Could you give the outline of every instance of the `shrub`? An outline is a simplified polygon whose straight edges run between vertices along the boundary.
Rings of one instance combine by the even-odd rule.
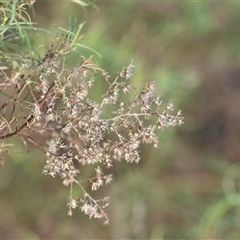
[[[163,108],[161,98],[154,95],[156,82],[147,83],[143,89],[138,90],[130,85],[129,80],[132,76],[133,60],[127,64],[112,78],[104,69],[93,63],[93,56],[86,57],[82,56],[74,68],[70,69],[66,67],[72,54],[78,48],[82,23],[74,33],[74,27],[56,35],[46,49],[45,54],[41,56],[33,50],[28,33],[28,29],[34,29],[33,23],[27,18],[26,7],[31,6],[33,1],[2,2],[1,15],[1,59],[0,74],[1,78],[0,89],[1,94],[0,117],[0,137],[1,141],[0,154],[9,150],[9,145],[3,141],[18,135],[26,146],[31,143],[42,150],[46,156],[46,162],[42,173],[53,177],[58,176],[62,179],[64,185],[70,187],[70,193],[68,205],[68,215],[72,216],[72,209],[79,208],[91,218],[104,218],[106,223],[110,222],[104,210],[108,203],[108,198],[98,199],[93,198],[84,186],[82,182],[90,182],[91,190],[95,191],[105,184],[111,183],[114,175],[105,173],[106,168],[111,168],[115,162],[124,159],[131,164],[140,162],[139,149],[141,143],[153,144],[157,148],[158,139],[155,133],[156,129],[162,129],[183,124],[183,118],[180,111],[172,115],[173,105],[172,100]],[[101,76],[101,80],[107,85],[107,90],[100,101],[92,100],[89,94],[96,80],[96,76]],[[88,165],[94,167],[95,175],[88,179],[81,179],[81,172],[84,165]],[[83,193],[78,199],[73,196],[73,186],[79,187]],[[127,101],[121,100],[121,96],[129,93],[129,90],[133,92],[133,99]],[[107,111],[110,107],[111,111]]]

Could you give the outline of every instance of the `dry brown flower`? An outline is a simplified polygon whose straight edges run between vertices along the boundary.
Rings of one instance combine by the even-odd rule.
[[[133,61],[125,65],[113,79],[105,70],[93,63],[93,55],[87,58],[82,57],[81,63],[77,63],[75,67],[69,70],[65,67],[67,63],[67,54],[72,51],[73,42],[71,33],[55,37],[40,60],[36,60],[33,56],[22,57],[17,66],[8,61],[0,67],[0,92],[7,92],[0,107],[0,138],[1,142],[0,154],[8,149],[3,140],[19,135],[24,143],[30,142],[44,151],[46,158],[43,173],[54,177],[58,176],[63,180],[63,185],[70,188],[70,193],[68,205],[68,215],[72,216],[72,209],[78,208],[91,218],[104,218],[106,225],[109,221],[104,209],[108,204],[109,198],[94,199],[84,187],[83,182],[88,182],[91,186],[92,191],[96,191],[101,187],[112,182],[114,175],[105,172],[106,168],[111,168],[116,160],[125,160],[131,163],[140,161],[139,149],[142,143],[152,144],[157,148],[158,140],[155,130],[167,127],[179,126],[183,124],[183,118],[179,110],[176,115],[170,113],[174,110],[172,100],[164,108],[160,96],[154,96],[156,82],[147,83],[143,89],[137,90],[130,86],[129,80],[132,76]],[[88,95],[94,85],[97,74],[101,76],[108,87],[100,102],[95,101]],[[81,173],[83,165],[91,165],[95,170],[95,175],[88,179],[82,179]],[[135,98],[127,102],[122,102],[120,96],[130,91],[135,91]],[[74,187],[80,187],[82,194],[78,199],[73,196]],[[109,116],[103,117],[105,112],[109,105],[113,106],[113,110]]]

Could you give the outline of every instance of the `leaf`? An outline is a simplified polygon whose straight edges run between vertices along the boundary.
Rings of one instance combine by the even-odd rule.
[[[83,44],[75,43],[76,46],[84,48],[89,50],[93,52],[99,56],[101,58],[102,57],[101,54],[92,48],[84,45]]]
[[[70,0],[73,2],[83,7],[88,7],[89,5],[89,4],[83,1],[79,0]]]

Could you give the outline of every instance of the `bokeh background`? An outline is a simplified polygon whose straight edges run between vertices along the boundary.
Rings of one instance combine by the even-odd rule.
[[[63,187],[61,181],[42,174],[45,159],[40,150],[34,148],[27,154],[19,139],[13,139],[15,146],[8,157],[4,167],[0,169],[0,239],[149,239],[240,239],[239,223],[240,219],[240,198],[238,194],[240,187],[240,169],[239,165],[240,149],[240,64],[240,3],[236,1],[167,1],[96,1],[97,7],[84,8],[70,1],[35,1],[35,16],[33,20],[41,27],[57,32],[56,26],[66,28],[70,17],[80,23],[86,21],[82,32],[84,36],[82,43],[100,53],[102,58],[90,50],[82,49],[82,54],[87,57],[94,53],[94,61],[113,76],[127,63],[134,59],[134,75],[130,82],[139,89],[150,81],[158,81],[157,90],[166,104],[172,98],[176,110],[182,109],[186,124],[179,128],[170,128],[158,132],[160,143],[158,149],[146,145],[141,146],[141,162],[137,164],[117,163],[114,167],[114,182],[99,192],[102,196],[111,195],[111,205],[106,210],[111,221],[109,226],[103,226],[101,221],[89,219],[79,211],[75,211],[72,217],[68,217],[66,204],[68,199],[69,189]],[[52,36],[41,33],[33,33],[33,41],[36,48],[51,41]],[[95,93],[102,95],[102,86],[99,82]],[[72,59],[74,64],[80,62],[80,58]]]

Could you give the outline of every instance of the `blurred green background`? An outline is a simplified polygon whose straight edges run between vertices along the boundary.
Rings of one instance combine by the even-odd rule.
[[[69,17],[76,18],[79,23],[85,21],[83,44],[96,50],[101,54],[102,58],[94,53],[94,61],[113,76],[127,63],[134,59],[134,75],[130,82],[139,89],[147,82],[154,80],[158,82],[157,91],[166,104],[171,98],[174,102],[176,110],[182,109],[186,124],[179,128],[170,128],[158,133],[160,141],[158,149],[143,145],[141,149],[141,162],[137,164],[117,163],[114,167],[114,182],[99,192],[101,196],[110,195],[112,204],[106,210],[111,221],[109,226],[102,226],[102,221],[90,220],[80,212],[76,210],[71,218],[67,216],[67,203],[69,190],[62,185],[61,181],[42,174],[45,158],[39,150],[34,148],[27,154],[19,139],[14,139],[15,146],[0,172],[0,239],[158,239],[240,239],[239,221],[240,217],[240,199],[238,193],[240,186],[240,169],[239,165],[240,143],[240,72],[240,3],[235,1],[216,2],[170,1],[96,1],[99,10],[92,7],[85,9],[69,1],[36,1],[35,6],[36,17],[32,19],[40,26],[57,32],[55,25],[67,28]],[[41,33],[33,33],[34,47],[48,43],[52,37]],[[81,53],[88,57],[92,52],[83,48]],[[99,82],[96,88],[101,96],[103,88]],[[76,58],[71,61],[76,64],[82,60]]]

